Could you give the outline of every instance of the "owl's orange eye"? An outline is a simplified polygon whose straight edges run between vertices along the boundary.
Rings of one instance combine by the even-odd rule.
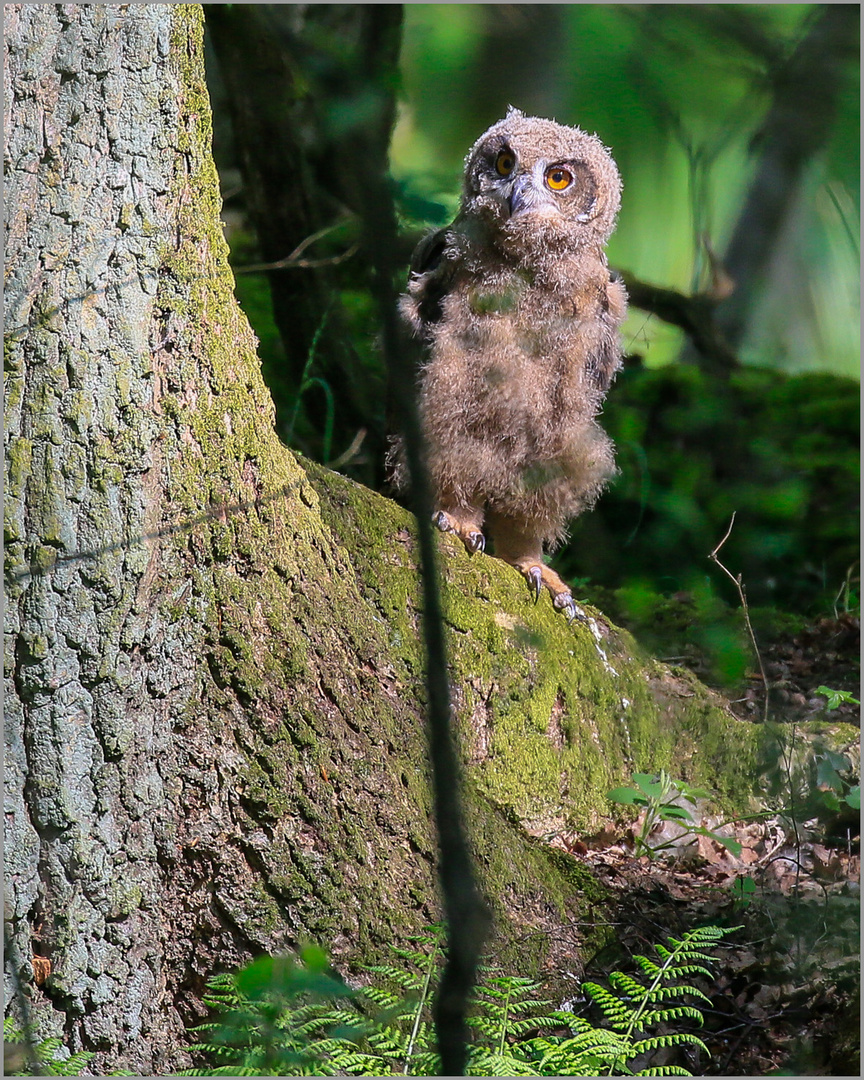
[[[515,167],[516,161],[515,156],[510,150],[502,150],[498,155],[495,164],[496,171],[502,176],[506,176],[510,175]]]
[[[546,170],[545,179],[547,186],[553,191],[558,192],[563,191],[570,186],[573,181],[573,176],[571,172],[560,166],[553,166]]]

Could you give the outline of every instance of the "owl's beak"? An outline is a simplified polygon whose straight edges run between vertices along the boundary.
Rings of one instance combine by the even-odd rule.
[[[515,179],[508,200],[508,204],[511,218],[530,211],[534,204],[532,178],[530,174],[522,174]]]

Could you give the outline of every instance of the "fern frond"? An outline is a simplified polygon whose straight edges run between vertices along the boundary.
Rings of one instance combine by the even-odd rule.
[[[532,1065],[510,1054],[493,1052],[483,1049],[473,1051],[470,1055],[466,1069],[467,1075],[480,1076],[531,1076],[536,1074]]]
[[[370,1001],[374,1004],[382,1008],[391,1009],[401,1006],[410,1007],[410,1003],[406,1002],[406,998],[401,998],[390,991],[377,987],[372,986],[368,987],[364,987],[361,993],[361,997]]]
[[[660,973],[661,969],[658,965],[646,957],[641,955],[634,955],[633,959],[641,969],[649,978],[653,978]]]
[[[640,1019],[640,1027],[646,1027],[686,1017],[702,1025],[703,1017],[701,1012],[696,1006],[679,1005],[663,1009],[647,1010]]]
[[[713,972],[703,965],[697,964],[685,964],[667,967],[665,971],[665,979],[679,979],[686,978],[693,974],[700,974],[709,979],[714,979]]]
[[[591,982],[585,982],[580,989],[600,1008],[607,1022],[611,1024],[613,1028],[626,1027],[635,1016],[635,1010],[615,995],[603,987]]]
[[[364,966],[364,970],[390,980],[398,985],[405,991],[419,991],[422,986],[423,979],[414,972],[407,972],[388,965],[379,966]],[[428,957],[422,957],[421,961],[428,961]]]
[[[604,1070],[627,1071],[624,1063],[629,1054],[629,1043],[619,1035],[602,1029],[596,1029],[589,1035],[556,1043],[549,1040],[535,1040],[535,1066],[537,1074],[547,1076],[598,1076]]]
[[[659,1048],[665,1048],[688,1044],[697,1046],[710,1057],[710,1052],[702,1040],[696,1036],[689,1033],[675,1033],[664,1035],[658,1035],[638,1040],[632,1044],[632,1056],[637,1056],[643,1053],[652,1051]]]
[[[483,1035],[491,1039],[496,1037],[500,1030],[500,1024],[486,1016],[480,1015],[476,1015],[465,1018],[467,1025],[477,1030]]]
[[[380,1054],[384,1054],[396,1058],[404,1058],[407,1051],[408,1035],[395,1029],[387,1029],[371,1032],[368,1037],[368,1043]]]
[[[211,1043],[196,1043],[191,1045],[187,1048],[189,1052],[196,1053],[204,1053],[216,1057],[232,1057],[237,1055],[237,1049],[233,1047],[229,1048],[223,1044]]]
[[[94,1056],[94,1052],[84,1051],[77,1051],[65,1059],[57,1056],[64,1044],[62,1038],[55,1036],[50,1036],[33,1045],[32,1050],[34,1057],[44,1069],[44,1076],[78,1076]],[[12,1016],[4,1019],[4,1043],[19,1044],[25,1042],[25,1031]]]
[[[671,1065],[659,1066],[643,1070],[635,1074],[637,1076],[670,1076],[674,1075],[683,1076],[693,1076],[688,1070],[682,1067]]]
[[[181,1070],[177,1075],[184,1076],[252,1076],[259,1075],[252,1066],[236,1065],[226,1065],[215,1069],[195,1069]]]
[[[609,984],[628,995],[635,1001],[640,1001],[645,997],[648,992],[644,986],[632,977],[622,972],[615,971],[609,974],[608,978]]]
[[[593,1030],[593,1026],[586,1020],[567,1010],[557,1010],[550,1015],[555,1022],[555,1026],[565,1026],[578,1033],[587,1030]]]
[[[714,963],[715,958],[700,949],[686,949],[676,950],[671,954],[673,959],[688,963],[698,963],[705,966],[709,966]]]
[[[63,1076],[79,1076],[84,1068],[94,1056],[93,1052],[85,1051],[78,1051],[64,1060],[52,1059],[43,1059],[50,1075]]]
[[[535,1029],[553,1027],[557,1026],[559,1022],[554,1015],[542,1015],[542,1014],[511,1021],[508,1026],[508,1032],[513,1035],[522,1035]]]
[[[391,1070],[387,1062],[379,1057],[356,1051],[348,1052],[335,1050],[329,1058],[328,1065],[333,1069],[332,1076],[341,1073],[351,1075],[380,1076],[391,1075]]]
[[[265,1065],[284,1075],[440,1075],[440,1064],[426,1010],[431,981],[440,959],[440,930],[432,934],[412,940],[417,947],[392,949],[411,972],[393,963],[366,967],[379,981],[341,1002],[309,988],[314,984],[299,982],[302,992],[263,994],[250,1003],[236,988],[247,983],[223,974],[208,981],[208,999],[220,1018],[195,1029],[200,1041],[192,1049],[207,1054],[218,1066],[187,1075],[260,1075]],[[641,1055],[688,1045],[708,1050],[697,1036],[678,1032],[655,1034],[656,1025],[685,1018],[702,1023],[700,1003],[710,1000],[690,982],[695,975],[711,978],[712,957],[706,950],[717,945],[729,931],[706,926],[654,947],[658,960],[636,955],[637,975],[612,971],[608,988],[588,981],[580,988],[604,1016],[602,1029],[566,1010],[551,1010],[536,980],[503,974],[498,968],[484,964],[482,980],[474,996],[476,1012],[467,1020],[479,1038],[470,1052],[468,1071],[470,1075],[561,1076],[632,1075],[629,1063]],[[690,1075],[679,1066],[647,1067],[640,1075]],[[563,1027],[571,1032],[566,1038],[545,1033]]]
[[[437,1053],[430,1051],[426,1051],[416,1054],[412,1059],[413,1067],[412,1074],[416,1076],[441,1076],[441,1061],[440,1057]]]
[[[652,988],[648,996],[648,1000],[652,1002],[657,1001],[657,1002],[676,999],[689,995],[710,1003],[710,999],[706,995],[696,988],[688,985],[674,985],[672,986],[657,986]]]

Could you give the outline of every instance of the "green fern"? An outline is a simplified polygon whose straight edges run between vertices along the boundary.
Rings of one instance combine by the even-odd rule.
[[[58,1037],[48,1037],[37,1043],[33,1042],[30,1048],[32,1055],[39,1067],[38,1072],[33,1073],[28,1067],[28,1054],[22,1053],[14,1055],[16,1060],[4,1062],[4,1075],[24,1076],[28,1075],[49,1076],[78,1076],[95,1055],[90,1051],[79,1051],[64,1058],[58,1055],[63,1047],[63,1040]],[[4,1023],[4,1045],[24,1048],[26,1041],[25,1031],[19,1027],[14,1018],[5,1018]],[[111,1075],[131,1075],[123,1072]]]
[[[263,958],[236,974],[211,978],[205,1000],[218,1018],[193,1030],[207,1036],[190,1049],[207,1055],[216,1067],[186,1071],[185,1075],[441,1075],[429,1013],[430,988],[441,960],[441,927],[434,927],[407,947],[392,950],[406,966],[391,964],[367,968],[381,983],[353,992],[327,974],[326,956],[319,950],[305,950],[300,963]],[[709,1053],[703,1041],[691,1033],[656,1031],[657,1026],[685,1019],[702,1024],[699,1003],[709,999],[689,981],[696,975],[711,978],[709,949],[719,945],[729,931],[709,926],[654,946],[657,959],[636,955],[637,975],[612,971],[608,988],[589,981],[581,989],[603,1015],[602,1028],[571,1012],[550,1009],[551,1002],[539,996],[539,982],[485,968],[474,996],[473,1011],[467,1022],[478,1036],[469,1051],[466,1074],[482,1076],[594,1076],[632,1073],[631,1064],[644,1054],[689,1045]],[[680,1066],[648,1067],[636,1075],[691,1075]]]
[[[677,980],[699,973],[711,977],[709,966],[713,959],[704,949],[718,945],[731,930],[710,926],[688,932],[682,939],[668,938],[671,950],[660,944],[653,946],[661,960],[660,965],[646,957],[636,955],[635,959],[643,974],[651,980],[647,987],[637,979],[620,972],[610,973],[609,980],[612,992],[591,982],[583,984],[583,990],[599,1008],[609,1026],[623,1036],[624,1047],[609,1067],[609,1073],[626,1066],[627,1061],[652,1050],[689,1044],[709,1053],[703,1041],[691,1033],[681,1033],[646,1036],[646,1030],[659,1024],[686,1018],[701,1026],[702,1014],[698,1006],[682,1001],[685,996],[708,1002],[708,998],[697,988]],[[638,1075],[690,1075],[676,1066],[673,1073],[667,1072],[671,1067],[665,1066],[663,1074],[649,1068]]]

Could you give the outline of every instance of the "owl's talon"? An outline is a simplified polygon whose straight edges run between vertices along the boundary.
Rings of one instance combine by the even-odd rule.
[[[537,604],[541,593],[542,583],[542,569],[538,566],[533,566],[526,572],[526,576],[528,583],[534,594],[534,603]]]
[[[453,526],[447,514],[443,511],[438,511],[433,517],[433,523],[441,532],[454,532]]]
[[[478,531],[471,531],[462,539],[469,554],[473,554],[479,552],[484,552],[486,543],[484,534]]]
[[[581,621],[586,621],[584,616],[576,604],[571,594],[567,593],[560,593],[553,597],[553,605],[555,609],[563,613],[567,618],[568,623],[572,623],[577,618]]]

